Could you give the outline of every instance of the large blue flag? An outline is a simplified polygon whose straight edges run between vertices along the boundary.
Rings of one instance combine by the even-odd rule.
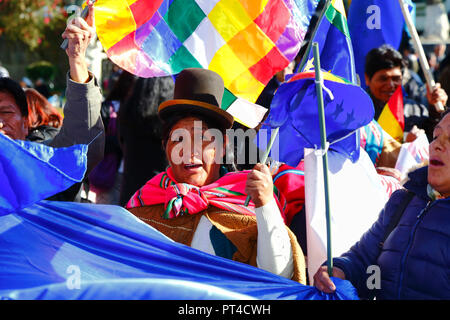
[[[348,26],[354,49],[356,71],[360,78],[362,88],[366,88],[364,77],[365,63],[365,58],[367,54],[371,49],[379,47],[384,44],[390,44],[393,48],[398,49],[400,45],[405,24],[402,12],[398,0],[354,0],[349,7],[348,22]],[[409,0],[402,0],[409,5],[410,11],[414,9],[414,4]]]
[[[0,217],[0,299],[149,299],[170,300],[187,299],[191,300],[208,299],[358,299],[355,289],[348,281],[333,279],[338,289],[334,294],[325,294],[312,287],[276,275],[255,267],[205,253],[171,240],[155,229],[144,223],[122,207],[64,202],[42,201],[31,206]]]
[[[208,254],[173,241],[140,220],[122,207],[116,206],[47,201],[42,199],[62,190],[81,180],[86,169],[86,146],[81,145],[63,149],[55,149],[39,144],[15,141],[0,134],[0,176],[2,183],[0,190],[1,207],[0,216],[0,300],[9,299],[165,299],[169,300],[188,299],[358,299],[355,289],[348,281],[334,279],[338,290],[332,294],[325,294],[316,289],[251,266]]]
[[[63,148],[55,149],[42,144],[25,141],[13,140],[0,133],[0,181],[2,181],[0,189],[0,215],[8,213],[32,204],[37,201],[44,199],[65,190],[74,184],[82,180],[86,170],[87,164],[87,145],[77,145],[67,148]]]

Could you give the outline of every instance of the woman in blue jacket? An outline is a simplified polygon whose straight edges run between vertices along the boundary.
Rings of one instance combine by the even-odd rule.
[[[379,217],[373,225],[350,250],[338,258],[333,258],[333,277],[349,280],[356,287],[361,298],[368,299],[375,297],[379,299],[450,299],[450,113],[448,109],[433,131],[433,139],[429,147],[430,153],[429,165],[409,173],[409,181],[403,186],[407,189],[394,192]],[[328,275],[326,266],[322,266],[314,276],[314,285],[320,290],[331,293],[336,288]],[[398,212],[402,212],[400,219],[386,239],[386,231]],[[377,286],[373,276],[378,268],[381,280]],[[409,202],[407,202],[408,193],[412,193]],[[406,208],[400,209],[407,203]]]

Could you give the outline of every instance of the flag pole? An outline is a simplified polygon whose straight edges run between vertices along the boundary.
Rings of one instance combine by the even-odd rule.
[[[312,47],[312,41],[315,37],[318,31],[321,22],[324,16],[326,11],[331,3],[332,0],[326,0],[314,27],[313,31],[312,29],[311,37],[307,45],[307,47],[297,68],[297,72],[301,71],[305,65]]]
[[[313,42],[312,46],[314,57],[315,75],[315,79],[320,126],[321,146],[323,167],[324,183],[325,207],[327,239],[327,270],[330,277],[332,276],[333,261],[332,260],[331,233],[331,225],[330,206],[329,195],[328,172],[328,165],[326,133],[324,110],[323,91],[323,76],[321,70],[319,48],[317,42]]]
[[[80,15],[81,18],[84,19],[86,18],[89,12],[89,4],[87,4],[82,11]],[[68,47],[68,39],[64,39],[64,40],[60,46],[61,49],[66,50]],[[91,2],[92,4],[96,2],[96,0],[91,0]]]
[[[266,163],[267,159],[274,142],[279,130],[279,127],[276,127],[271,133],[271,137],[268,145],[261,159],[261,163],[264,164]],[[247,207],[252,197],[248,196],[247,197],[244,204]]]
[[[415,27],[412,20],[410,13],[408,9],[408,5],[402,0],[398,0],[406,23],[412,39],[414,47],[419,56],[419,61],[427,83],[430,90],[433,90],[435,86],[435,82],[432,74],[422,45],[419,36]],[[439,101],[436,105],[439,111],[444,111],[443,103]]]

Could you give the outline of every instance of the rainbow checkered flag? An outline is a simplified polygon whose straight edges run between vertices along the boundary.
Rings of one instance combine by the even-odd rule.
[[[234,116],[235,120],[249,127],[255,127],[264,116],[266,109],[253,103],[275,73],[285,68],[297,55],[307,30],[311,16],[317,6],[318,0],[97,0],[95,7],[95,19],[98,36],[107,54],[112,61],[127,71],[142,77],[152,77],[176,74],[184,69],[193,67],[210,69],[221,75],[227,88],[221,107]]]

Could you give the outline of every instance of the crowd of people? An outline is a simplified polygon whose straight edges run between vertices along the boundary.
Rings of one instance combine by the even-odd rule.
[[[302,214],[304,195],[299,195],[298,185],[305,182],[291,172],[296,169],[283,164],[274,167],[259,163],[246,163],[247,170],[237,170],[236,164],[224,163],[229,142],[225,131],[235,125],[233,117],[221,108],[224,86],[221,76],[211,70],[193,68],[183,70],[176,78],[166,77],[143,79],[122,70],[107,96],[103,98],[99,80],[88,69],[85,56],[90,39],[95,35],[91,13],[86,20],[75,18],[62,35],[69,40],[67,54],[70,68],[67,75],[66,102],[63,116],[35,89],[25,89],[7,75],[0,78],[0,132],[13,139],[33,141],[58,148],[79,144],[88,144],[88,167],[84,181],[48,199],[60,201],[85,201],[123,206],[140,219],[176,241],[208,253],[252,265],[293,280],[314,285],[323,292],[332,292],[335,288],[325,264],[309,282],[306,277],[304,230],[292,227],[291,222]],[[449,111],[437,109],[438,102],[447,106],[450,65],[447,58],[439,57],[439,83],[433,88],[427,87],[401,53],[388,45],[371,50],[367,56],[365,81],[375,109],[374,121],[360,130],[362,145],[379,171],[396,177],[395,165],[401,143],[413,141],[423,133],[431,140],[429,163],[409,174],[409,179],[400,190],[393,193],[376,222],[348,252],[333,260],[333,276],[351,281],[361,298],[396,299],[450,299],[450,281],[448,275],[450,260],[450,118]],[[395,141],[377,123],[381,111],[399,86],[404,86],[404,141]],[[292,64],[274,77],[257,101],[269,108],[276,89],[283,83],[285,74],[294,71]],[[368,290],[366,269],[369,265],[378,265],[381,270],[381,290]]]

